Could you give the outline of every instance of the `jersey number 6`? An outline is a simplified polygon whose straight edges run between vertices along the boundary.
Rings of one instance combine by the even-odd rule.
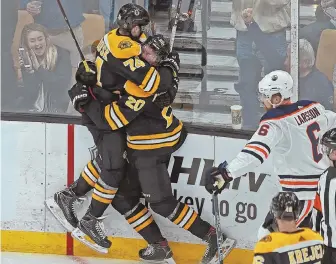
[[[315,132],[319,132],[320,131],[320,127],[318,123],[316,122],[313,123],[307,126],[306,132],[310,140],[312,148],[312,152],[314,161],[317,163],[322,159],[323,156],[324,155],[318,152],[319,139],[320,138],[316,137]]]

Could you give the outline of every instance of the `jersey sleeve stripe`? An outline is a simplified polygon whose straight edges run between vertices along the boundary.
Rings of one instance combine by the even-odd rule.
[[[318,181],[303,181],[291,180],[293,181],[287,180],[288,181],[284,180],[280,180],[280,184],[285,185],[295,186],[296,185],[301,185],[316,186],[318,185]]]
[[[301,214],[300,214],[296,223],[297,223],[297,226],[301,224],[301,223],[307,216],[311,211],[313,207],[313,202],[312,200],[308,200],[307,202],[306,200],[304,207],[301,212]]]
[[[158,139],[164,139],[168,137],[170,137],[178,133],[182,130],[183,125],[184,124],[180,121],[178,126],[172,131],[170,132],[157,134],[149,135],[148,135],[128,136],[128,139],[130,142],[135,141],[149,140]]]
[[[116,102],[113,102],[112,105],[113,109],[115,113],[118,117],[121,122],[122,122],[123,126],[125,126],[129,124],[128,120],[126,118],[122,112],[121,112],[119,107]]]
[[[266,144],[262,142],[258,141],[251,141],[250,143],[249,141],[247,145],[253,144],[254,145],[259,145],[263,147],[267,150],[270,155],[271,151],[270,147]]]
[[[104,42],[106,46],[110,52],[111,54],[112,52],[111,47],[110,47],[108,38],[108,34],[107,33],[104,37]]]
[[[264,156],[266,158],[268,158],[268,153],[263,149],[259,147],[251,145],[247,145],[245,148],[245,149],[249,149],[253,151],[257,151],[261,152]]]
[[[105,118],[112,129],[113,130],[117,130],[118,128],[116,124],[112,118],[110,114],[111,105],[107,105],[106,107],[105,105],[105,111],[104,111],[105,113],[104,114]]]
[[[151,67],[147,73],[141,84],[142,85],[139,85],[140,88],[144,90],[145,90],[145,89],[152,78],[155,71],[154,67]]]
[[[95,63],[97,68],[97,85],[101,87],[102,87],[101,78],[101,71],[103,63],[103,59],[101,57],[97,56]]]
[[[110,116],[112,120],[113,118],[113,120],[117,126],[119,128],[123,127],[123,123],[122,122],[118,117],[114,110],[113,106],[111,103],[110,112]]]
[[[144,86],[144,91],[149,93],[154,94],[158,88],[159,80],[159,76],[158,72],[154,69],[154,71],[149,80],[146,86]]]
[[[247,150],[248,149],[243,149],[241,152],[249,154],[253,156],[258,159],[261,163],[261,165],[264,161],[264,159],[258,154],[253,151]]]
[[[304,181],[309,180],[314,180],[318,181],[319,180],[321,176],[319,175],[278,175],[279,178],[283,180],[306,180]]]

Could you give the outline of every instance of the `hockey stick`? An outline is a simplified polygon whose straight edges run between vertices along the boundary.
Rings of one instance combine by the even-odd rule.
[[[86,72],[92,72],[92,71],[89,67],[81,50],[79,46],[78,42],[70,24],[68,18],[62,5],[60,1],[61,0],[56,0],[60,9],[61,12],[67,25],[69,29],[78,51],[80,55],[84,65]]]
[[[170,51],[172,51],[176,33],[177,25],[180,14],[181,7],[182,1],[183,0],[178,0],[177,9],[176,8],[176,13],[174,21],[174,26],[173,24],[172,31],[170,41]]]
[[[221,229],[220,219],[219,212],[218,193],[214,192],[212,195],[213,210],[215,226],[216,228],[217,243],[218,249],[218,264],[223,264],[224,256],[222,245],[223,243],[223,239]]]

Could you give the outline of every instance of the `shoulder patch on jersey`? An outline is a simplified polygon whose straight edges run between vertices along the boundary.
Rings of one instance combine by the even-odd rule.
[[[132,45],[133,45],[131,41],[125,40],[121,41],[118,45],[118,48],[122,49],[120,50],[132,47]]]
[[[139,56],[141,52],[141,47],[139,43],[135,41],[133,41],[130,37],[126,36],[119,35],[116,30],[112,30],[105,39],[105,44],[108,46],[111,53],[115,58],[120,59],[128,59],[132,57]]]
[[[268,235],[264,237],[259,241],[262,242],[271,242],[272,241],[272,237],[269,235]]]

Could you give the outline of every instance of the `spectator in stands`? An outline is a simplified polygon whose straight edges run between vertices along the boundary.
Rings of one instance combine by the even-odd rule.
[[[323,30],[328,29],[336,29],[336,0],[321,0],[321,4],[317,8],[315,13],[316,21],[310,24],[299,30],[299,34],[300,38],[307,39],[312,45],[314,49],[315,53],[317,53],[318,46],[322,32]]]
[[[299,99],[304,100],[304,99],[316,101],[321,103],[325,108],[329,110],[333,110],[333,102],[334,90],[332,82],[321,72],[315,67],[315,54],[312,45],[308,41],[304,39],[300,39],[299,42]],[[287,52],[287,57],[285,63],[286,70],[290,73],[291,56],[290,58],[291,52],[290,45],[288,45]]]
[[[290,0],[274,0],[270,1],[252,0],[236,0],[232,2],[231,23],[237,31],[237,39],[236,54],[238,62],[240,68],[239,81],[235,86],[235,90],[239,93],[241,102],[243,109],[242,115],[244,128],[255,128],[258,123],[262,109],[257,98],[257,85],[261,78],[261,74],[262,66],[264,67],[264,73],[266,74],[274,70],[282,69],[286,56],[286,50],[287,46],[286,39],[286,29],[290,24]],[[253,43],[263,56],[264,59],[263,66],[257,57],[253,49]]]
[[[35,23],[43,25],[47,30],[52,43],[70,52],[71,63],[73,68],[73,84],[75,81],[74,74],[81,59],[78,51],[62,14],[56,0],[33,1],[27,0],[21,0],[21,7],[29,12],[34,18]],[[80,47],[83,48],[83,33],[81,24],[84,20],[83,11],[83,0],[65,0],[61,1]]]
[[[15,103],[18,91],[17,86],[17,81],[16,74],[14,69],[13,58],[11,52],[11,48],[18,19],[19,0],[11,0],[9,1],[2,1],[1,6],[1,67],[1,81],[2,93],[1,100],[2,110],[9,111],[15,111],[16,107]]]
[[[116,9],[112,9],[112,1],[110,0],[99,0],[99,6],[100,14],[104,17],[105,25],[105,31],[106,33],[110,31],[113,23],[116,17],[115,10]],[[119,10],[118,8],[117,11]]]
[[[21,65],[24,86],[21,92],[23,99],[22,107],[26,110],[50,112],[65,113],[69,103],[69,99],[67,91],[71,80],[71,62],[67,51],[52,44],[46,29],[41,25],[33,23],[26,25],[23,29],[21,39],[20,66]]]

